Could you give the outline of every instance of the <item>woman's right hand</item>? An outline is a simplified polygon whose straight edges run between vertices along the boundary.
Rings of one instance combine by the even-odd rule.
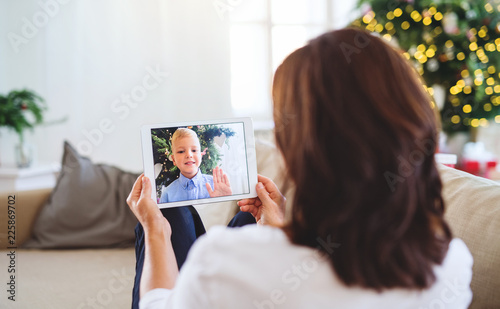
[[[145,175],[141,174],[136,181],[127,199],[127,203],[134,214],[143,227],[146,232],[152,232],[152,234],[163,233],[167,236],[171,236],[171,228],[169,223],[163,215],[158,207],[151,197],[152,186],[150,181]]]
[[[265,225],[270,225],[279,227],[283,226],[285,214],[286,198],[281,193],[275,183],[270,179],[261,175],[258,175],[258,183],[256,186],[256,190],[258,197],[254,198],[244,199],[238,202],[241,211],[251,213],[255,218],[258,224]]]

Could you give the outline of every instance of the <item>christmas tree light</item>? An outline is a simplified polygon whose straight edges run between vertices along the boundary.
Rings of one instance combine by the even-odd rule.
[[[363,16],[353,22],[353,26],[361,27],[401,47],[404,56],[415,64],[416,69],[423,77],[428,86],[427,90],[432,96],[433,92],[432,86],[437,84],[442,86],[447,90],[444,105],[441,110],[443,129],[448,132],[465,131],[471,127],[488,126],[491,119],[500,124],[500,75],[496,69],[500,63],[500,0],[489,1],[445,0],[437,2],[427,0],[419,1],[399,1],[389,2],[382,0],[361,0],[359,4],[364,10]]]

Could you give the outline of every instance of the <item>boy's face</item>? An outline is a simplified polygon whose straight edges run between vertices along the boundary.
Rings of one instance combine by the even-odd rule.
[[[190,179],[196,175],[202,160],[202,157],[200,153],[200,144],[198,138],[190,136],[186,136],[178,139],[172,144],[173,150],[173,162],[179,169],[184,176]]]

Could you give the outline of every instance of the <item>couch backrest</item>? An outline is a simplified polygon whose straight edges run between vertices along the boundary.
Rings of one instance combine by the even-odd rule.
[[[2,228],[0,231],[0,250],[5,250],[6,248],[11,246],[10,242],[12,234],[7,233],[7,225],[9,218],[8,206],[9,196],[15,196],[15,201],[14,205],[15,209],[15,245],[18,247],[22,245],[31,235],[33,224],[46,200],[47,200],[51,192],[51,189],[39,189],[41,190],[22,191],[9,193],[9,192],[0,193],[0,220],[0,224]]]
[[[474,259],[473,274],[471,286],[473,293],[473,299],[470,309],[487,308],[500,308],[500,187],[500,183],[486,179],[474,176],[470,174],[440,165],[439,169],[443,183],[443,194],[446,210],[445,216],[455,237],[461,238],[467,245]]]

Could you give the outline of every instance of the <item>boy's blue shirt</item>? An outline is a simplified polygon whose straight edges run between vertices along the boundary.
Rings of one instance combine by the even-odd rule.
[[[214,186],[213,181],[213,177],[209,175],[204,174],[203,175],[199,169],[197,173],[192,179],[185,177],[181,172],[179,178],[172,182],[172,183],[162,190],[162,194],[160,199],[160,203],[174,202],[179,201],[208,198],[210,197],[205,184],[208,182],[213,189]]]

